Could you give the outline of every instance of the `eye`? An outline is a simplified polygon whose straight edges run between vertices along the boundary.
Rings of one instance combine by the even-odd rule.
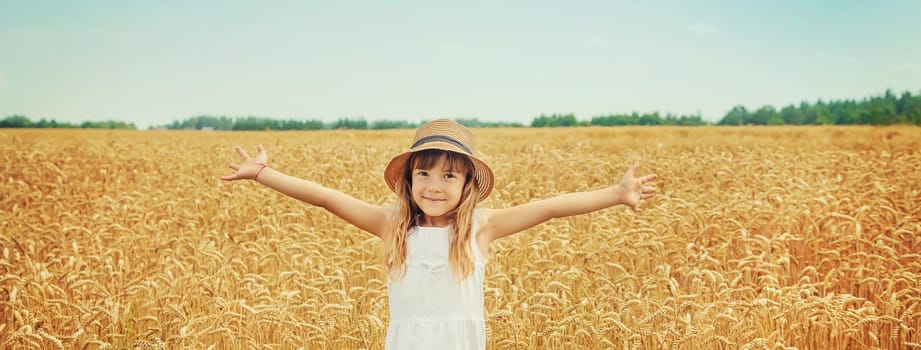
[[[428,176],[428,172],[423,170],[420,170],[416,172],[416,175],[421,176]]]

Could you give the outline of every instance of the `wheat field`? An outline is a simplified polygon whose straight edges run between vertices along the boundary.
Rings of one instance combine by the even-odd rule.
[[[659,173],[658,195],[634,213],[622,207],[552,221],[493,244],[485,289],[489,349],[921,349],[921,127],[825,127],[633,128],[475,129],[478,151],[496,172],[496,189],[482,207],[504,207],[568,192],[593,189],[615,183],[633,161],[642,161],[640,173]],[[217,179],[236,158],[231,147],[265,145],[272,167],[383,205],[393,200],[381,176],[389,158],[409,147],[413,131],[217,132],[62,130],[0,130],[0,349],[381,349],[388,319],[385,276],[379,258],[381,248],[377,239],[326,213],[248,181],[226,183]]]

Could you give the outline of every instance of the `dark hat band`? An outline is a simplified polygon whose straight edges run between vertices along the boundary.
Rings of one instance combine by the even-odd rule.
[[[441,135],[430,135],[432,136],[427,136],[420,139],[413,144],[410,149],[415,148],[427,143],[435,142],[439,141],[449,143],[463,150],[469,154],[473,153],[470,149],[460,142],[454,139],[447,136]]]

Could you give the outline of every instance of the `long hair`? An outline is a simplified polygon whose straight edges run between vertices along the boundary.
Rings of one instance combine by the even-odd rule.
[[[472,274],[474,270],[473,253],[471,249],[471,240],[473,240],[473,215],[477,200],[476,179],[472,176],[474,167],[473,163],[464,155],[442,150],[423,150],[412,154],[408,161],[401,180],[394,186],[397,197],[396,207],[389,223],[388,231],[385,236],[383,258],[389,277],[397,281],[405,275],[407,252],[406,240],[410,229],[414,226],[420,224],[421,218],[424,214],[412,199],[412,169],[429,169],[435,165],[441,157],[445,157],[445,163],[452,172],[465,172],[465,182],[461,195],[460,201],[457,207],[445,214],[451,220],[453,232],[450,242],[449,261],[455,276],[461,281]]]

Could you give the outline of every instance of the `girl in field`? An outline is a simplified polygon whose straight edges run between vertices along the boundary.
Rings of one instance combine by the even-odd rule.
[[[493,187],[493,174],[489,166],[474,154],[473,134],[461,124],[445,119],[440,119],[425,124],[417,130],[410,149],[392,159],[384,171],[384,180],[397,197],[395,205],[390,207],[372,204],[309,181],[286,175],[268,166],[266,152],[262,146],[257,146],[257,156],[251,157],[239,147],[234,148],[242,160],[241,164],[229,164],[236,173],[220,177],[227,180],[251,179],[291,197],[321,207],[381,239],[384,245],[384,263],[387,269],[390,319],[386,337],[386,349],[485,349],[486,343],[483,298],[485,266],[488,260],[490,243],[554,218],[583,214],[621,204],[635,209],[640,201],[654,196],[656,174],[634,177],[638,162],[629,169],[619,183],[596,191],[572,193],[502,209],[476,209],[476,204],[487,198]]]

